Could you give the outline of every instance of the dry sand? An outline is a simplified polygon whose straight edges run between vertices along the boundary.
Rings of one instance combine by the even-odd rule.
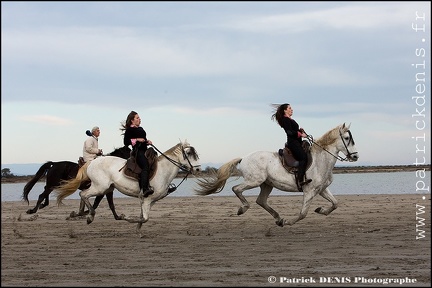
[[[430,195],[354,195],[349,196],[336,196],[340,206],[327,217],[313,212],[317,207],[330,204],[321,197],[314,199],[307,217],[294,225],[282,227],[276,226],[273,217],[255,203],[256,196],[247,197],[252,206],[247,213],[240,216],[236,215],[240,202],[236,197],[168,197],[157,202],[152,208],[149,221],[141,227],[144,235],[141,239],[135,232],[136,224],[114,220],[105,199],[97,210],[94,222],[88,225],[85,219],[65,220],[71,211],[76,211],[80,200],[64,200],[65,205],[58,207],[53,200],[51,205],[34,215],[24,214],[29,207],[25,202],[2,202],[1,286],[87,286],[98,287],[131,286],[264,286],[277,287],[300,286],[360,286],[366,282],[365,286],[418,286],[431,287],[431,270]],[[270,196],[269,203],[286,219],[298,214],[301,205],[301,196]],[[140,216],[139,200],[134,198],[116,198],[117,212],[132,216]],[[384,285],[385,281],[404,281],[409,283]],[[34,207],[35,201],[31,201],[30,206]]]

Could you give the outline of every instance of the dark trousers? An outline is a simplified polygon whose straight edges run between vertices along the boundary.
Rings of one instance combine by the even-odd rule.
[[[145,152],[143,151],[137,151],[136,158],[137,163],[142,170],[140,175],[140,179],[139,183],[140,189],[142,189],[146,190],[149,186],[149,165],[148,160],[145,156]]]
[[[307,159],[307,155],[299,141],[295,141],[291,140],[292,141],[289,141],[287,146],[291,151],[295,159],[299,162],[298,173],[298,181],[301,182],[304,180],[305,173],[306,171]]]

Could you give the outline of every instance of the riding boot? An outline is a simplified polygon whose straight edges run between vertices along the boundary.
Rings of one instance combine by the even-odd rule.
[[[300,187],[309,183],[313,180],[305,178],[306,170],[305,164],[307,163],[302,163],[299,165],[298,172],[298,179],[297,177],[298,184]]]
[[[148,171],[143,169],[140,175],[140,190],[142,189],[144,198],[149,196],[150,195],[151,195],[155,192],[150,188],[149,183],[149,173]]]

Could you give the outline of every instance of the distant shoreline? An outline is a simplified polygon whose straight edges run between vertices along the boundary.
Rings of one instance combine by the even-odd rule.
[[[399,165],[373,166],[366,166],[338,167],[334,167],[333,172],[334,174],[355,173],[376,173],[399,172],[407,172],[421,170],[431,171],[431,164],[428,165]],[[1,177],[1,183],[7,184],[8,183],[27,183],[35,175],[28,175],[24,176]],[[185,174],[180,172],[177,177],[179,178],[184,176]],[[205,173],[201,173],[198,177],[205,177]],[[45,181],[45,177],[43,177],[38,181]]]
[[[431,170],[431,166],[430,164],[428,165],[402,165],[392,166],[388,165],[384,166],[363,166],[341,167],[336,167],[332,170],[334,174],[347,173],[366,173],[389,172],[408,172],[412,171],[423,170],[429,171]]]

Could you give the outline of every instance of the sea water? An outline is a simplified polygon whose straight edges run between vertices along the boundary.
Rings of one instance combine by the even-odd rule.
[[[357,173],[333,174],[333,183],[328,187],[333,195],[351,195],[374,194],[430,194],[431,172],[426,170],[426,178],[421,178],[414,172],[395,172],[373,173]],[[197,178],[189,177],[180,184],[183,178],[176,178],[172,181],[175,185],[179,185],[176,191],[167,197],[188,197],[195,196],[194,189],[198,187],[196,182]],[[22,200],[23,189],[26,183],[12,183],[10,184],[1,184],[1,201],[18,201]],[[232,177],[227,180],[226,185],[222,191],[214,196],[235,196],[231,189],[234,186],[242,182],[244,178]],[[37,182],[29,194],[29,200],[37,200],[39,196],[43,191],[46,182]],[[275,195],[300,195],[303,193],[297,192],[285,192],[274,188],[270,196]],[[257,187],[244,192],[243,195],[248,196],[258,195],[260,190]],[[129,197],[116,190],[114,190],[114,197]],[[78,191],[68,197],[70,199],[79,199]],[[52,192],[49,199],[55,201],[56,195]]]

